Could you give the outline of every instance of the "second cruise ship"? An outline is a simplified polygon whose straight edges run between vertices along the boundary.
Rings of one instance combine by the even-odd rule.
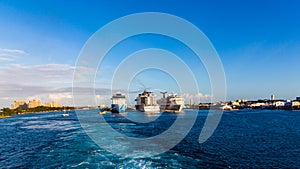
[[[176,94],[172,93],[172,94],[166,97],[166,93],[168,92],[160,92],[163,94],[163,98],[162,98],[158,100],[158,104],[160,105],[160,111],[163,112],[181,112],[184,106],[184,99],[180,96]]]
[[[136,106],[136,110],[143,112],[160,112],[160,108],[158,104],[156,102],[156,97],[154,93],[150,92],[147,92],[146,89],[143,93],[139,94],[137,98],[135,99],[136,103],[135,108]]]

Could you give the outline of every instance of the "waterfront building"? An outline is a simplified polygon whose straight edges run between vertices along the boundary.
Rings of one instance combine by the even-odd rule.
[[[256,102],[249,105],[251,106],[249,107],[254,108],[258,108],[267,107],[270,105],[267,103],[260,102]]]
[[[242,99],[241,101],[242,103],[246,103],[247,101],[247,99]]]
[[[51,102],[48,102],[43,105],[46,107],[52,107],[52,106]]]
[[[52,107],[63,107],[62,104],[55,101],[50,102],[46,103],[43,105],[41,101],[42,100],[31,100],[28,102],[24,100],[18,100],[14,101],[11,105],[11,108],[14,109],[19,108],[23,109],[28,108],[34,108],[39,106]]]
[[[295,100],[297,101],[292,101],[292,108],[295,109],[300,109],[300,101]]]
[[[44,106],[49,107],[62,107],[62,104],[54,101],[46,103],[45,102]]]
[[[227,105],[224,105],[220,108],[223,110],[232,110],[233,108],[229,105],[225,104]]]
[[[30,102],[29,100],[28,107],[29,108],[34,108],[40,106],[42,106],[42,102],[39,100],[31,100]]]
[[[13,109],[20,108],[27,108],[28,106],[25,100],[18,100],[14,101],[11,105],[12,110]]]
[[[275,95],[271,95],[271,99],[272,101],[275,100]]]
[[[52,101],[52,106],[55,107],[62,107],[62,104],[54,101]]]
[[[235,101],[232,101],[231,104],[233,106],[240,106],[241,101],[239,100]]]
[[[285,102],[284,109],[291,109],[292,107],[292,101],[290,100],[286,100]]]
[[[191,98],[190,101],[189,106],[191,107],[193,104],[193,100]],[[165,98],[165,97],[166,96],[162,97]]]
[[[276,108],[280,107],[284,107],[285,105],[285,101],[277,100],[279,101],[275,101],[274,103],[275,107],[278,107]]]

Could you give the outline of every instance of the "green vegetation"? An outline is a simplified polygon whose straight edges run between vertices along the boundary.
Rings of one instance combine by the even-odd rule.
[[[74,107],[68,107],[70,106],[62,107],[51,107],[41,106],[37,106],[39,107],[32,108],[28,108],[20,109],[22,108],[13,109],[7,108],[3,108],[1,113],[0,116],[1,117],[13,116],[14,115],[30,113],[41,112],[57,111],[70,110],[74,110]]]

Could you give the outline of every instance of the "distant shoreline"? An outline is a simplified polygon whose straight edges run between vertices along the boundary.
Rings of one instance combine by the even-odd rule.
[[[17,109],[3,108],[1,113],[0,111],[0,119],[7,118],[11,118],[9,117],[27,114],[45,113],[52,112],[64,111],[77,110],[87,110],[87,108],[78,108],[66,106],[64,107],[50,107],[40,106],[35,108]],[[186,108],[184,109],[201,110],[217,110],[230,111],[249,110],[277,110],[294,111],[298,111],[300,110],[299,108],[295,109],[274,108],[252,108],[234,109],[223,109],[220,107],[219,106],[215,107],[214,106],[208,107],[203,107],[199,106],[198,108]]]
[[[23,109],[17,108],[18,109],[3,108],[1,113],[0,114],[0,118],[7,118],[18,115],[29,114],[39,113],[46,112],[64,111],[75,110],[75,109],[76,108],[67,106],[61,107],[54,107],[38,106],[39,107],[31,108],[27,108]]]

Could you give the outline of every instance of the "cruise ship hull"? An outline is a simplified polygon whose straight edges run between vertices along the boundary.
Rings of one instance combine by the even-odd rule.
[[[183,107],[182,105],[172,105],[168,106],[162,105],[160,107],[160,111],[163,112],[181,112]]]
[[[157,105],[136,105],[136,110],[143,112],[160,112],[160,107]]]

